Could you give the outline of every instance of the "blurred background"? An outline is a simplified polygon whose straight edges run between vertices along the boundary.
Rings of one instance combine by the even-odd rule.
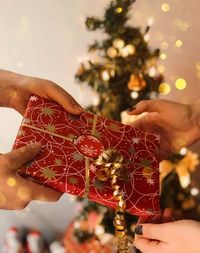
[[[81,61],[87,60],[87,46],[95,39],[101,40],[102,36],[100,32],[90,33],[85,27],[85,16],[101,16],[111,0],[96,1],[92,0],[75,0],[71,1],[61,0],[57,1],[53,0],[0,0],[0,34],[1,38],[0,49],[0,68],[20,73],[49,79],[59,84],[75,97],[84,107],[90,104],[93,98],[93,91],[85,86],[77,85],[74,78]],[[164,92],[159,97],[183,103],[192,103],[200,98],[200,45],[199,40],[200,24],[197,17],[200,11],[200,5],[198,0],[193,0],[189,3],[185,0],[137,0],[130,10],[130,24],[145,30],[147,24],[151,26],[148,36],[148,41],[150,48],[160,48],[161,52],[158,64],[159,71],[164,75]],[[71,197],[65,195],[56,203],[32,203],[22,211],[0,211],[0,234],[4,235],[8,228],[13,225],[41,229],[48,239],[62,233],[78,211],[75,203]],[[0,152],[4,153],[10,151],[22,118],[18,113],[9,109],[1,108],[0,113]],[[200,187],[199,173],[195,173],[196,187]],[[199,153],[200,144],[196,144],[191,149]],[[0,245],[3,245],[4,237],[0,236]],[[181,83],[176,81],[182,79]]]

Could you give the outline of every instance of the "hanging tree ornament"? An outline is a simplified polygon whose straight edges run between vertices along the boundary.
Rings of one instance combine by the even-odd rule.
[[[116,57],[118,53],[116,49],[113,47],[109,47],[107,50],[107,55],[111,58],[115,58]]]
[[[136,50],[134,45],[129,44],[127,45],[121,49],[120,48],[120,53],[123,57],[127,57],[127,56],[135,54],[135,52]]]
[[[132,74],[128,83],[128,89],[131,90],[135,91],[139,91],[145,88],[146,86],[146,82],[143,78],[142,74],[136,75]]]
[[[121,39],[121,38],[117,38],[113,40],[113,46],[118,49],[122,49],[123,48],[125,44],[124,40]]]

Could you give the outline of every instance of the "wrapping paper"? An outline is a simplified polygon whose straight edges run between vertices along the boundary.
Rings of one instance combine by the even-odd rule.
[[[99,168],[94,163],[95,159],[103,152],[109,148],[114,149],[123,156],[125,165],[125,175],[124,180],[120,182],[127,205],[127,211],[133,214],[140,215],[149,215],[153,214],[159,210],[159,167],[158,157],[159,137],[151,133],[144,132],[129,125],[125,125],[119,122],[93,114],[87,111],[78,116],[74,116],[67,112],[56,102],[44,99],[38,96],[33,95],[30,99],[21,125],[13,147],[15,149],[34,142],[41,142],[43,145],[41,150],[35,159],[24,168],[20,169],[19,173],[23,176],[27,177],[39,183],[61,192],[87,198],[109,207],[116,208],[116,203],[113,199],[113,191],[109,181],[103,182],[97,179],[96,173]]]

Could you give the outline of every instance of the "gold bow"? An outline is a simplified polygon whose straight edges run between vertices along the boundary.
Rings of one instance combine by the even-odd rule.
[[[123,192],[118,183],[118,179],[123,180],[124,168],[123,159],[122,155],[115,150],[116,149],[108,149],[102,153],[94,163],[98,166],[102,166],[101,167],[96,173],[97,177],[100,181],[106,181],[110,179],[111,181],[111,185],[113,190],[113,198],[117,201],[118,201],[115,212],[115,217],[113,223],[115,227],[115,234],[118,239],[118,253],[129,253],[128,242],[127,234],[126,223],[124,215],[126,208],[126,201],[125,201]]]

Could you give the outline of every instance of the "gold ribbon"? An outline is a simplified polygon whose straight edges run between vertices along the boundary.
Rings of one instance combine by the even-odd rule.
[[[112,149],[108,149],[102,153],[95,162],[96,166],[97,165],[102,167],[96,172],[97,178],[101,181],[106,181],[110,179],[111,181],[111,185],[113,190],[113,197],[117,202],[118,200],[115,212],[115,217],[113,223],[115,227],[115,234],[118,240],[118,253],[129,253],[128,242],[126,223],[124,214],[126,209],[126,201],[125,201],[123,192],[118,183],[118,179],[122,180],[123,174],[124,165],[123,164],[123,157],[116,150]]]
[[[29,124],[23,123],[22,122],[22,126],[30,128],[56,137],[69,141],[73,143],[75,143],[75,140],[78,138],[72,138],[55,133],[38,127]],[[83,196],[84,198],[88,198],[90,185],[90,172],[89,168],[90,162],[90,158],[86,157],[85,158],[85,191]],[[97,116],[95,113],[94,115],[92,129],[91,135],[93,135],[94,137],[95,134],[97,122]]]

